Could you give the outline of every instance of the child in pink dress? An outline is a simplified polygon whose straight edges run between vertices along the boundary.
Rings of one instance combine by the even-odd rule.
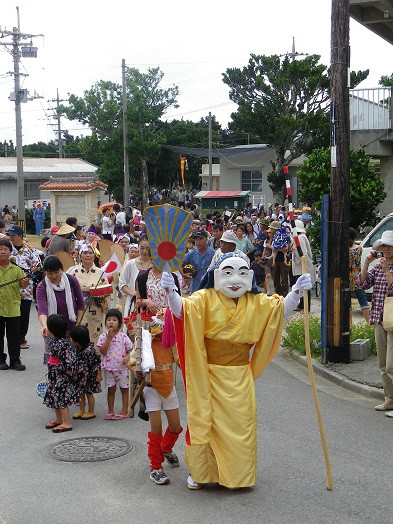
[[[107,399],[108,407],[108,413],[104,416],[105,420],[121,420],[127,418],[128,414],[128,391],[129,387],[127,366],[123,364],[123,359],[132,350],[132,344],[128,336],[120,331],[122,323],[122,316],[118,309],[111,309],[106,313],[105,320],[105,324],[108,332],[101,334],[97,342],[97,346],[102,356],[101,368],[104,374],[105,384],[108,389]],[[114,408],[116,389],[117,384],[119,385],[122,397],[122,410],[118,413],[114,414]]]

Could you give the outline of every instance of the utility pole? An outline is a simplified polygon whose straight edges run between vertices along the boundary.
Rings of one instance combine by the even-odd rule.
[[[127,100],[126,77],[126,68],[125,59],[122,59],[122,87],[123,117],[123,152],[124,174],[123,202],[125,212],[128,212],[129,208],[129,197],[130,193],[129,188],[129,161],[127,149],[128,141],[128,131],[127,108]]]
[[[17,6],[17,15],[18,27],[14,27],[11,31],[0,29],[0,39],[7,37],[12,37],[12,42],[4,42],[0,41],[0,45],[9,46],[12,48],[12,53],[14,65],[14,70],[12,74],[14,75],[14,93],[11,93],[10,99],[15,101],[16,141],[17,167],[18,223],[25,231],[25,209],[24,186],[23,157],[21,107],[21,103],[27,102],[27,89],[20,90],[20,78],[21,74],[19,68],[20,57],[37,57],[37,48],[32,46],[32,38],[39,35],[25,34],[20,32],[19,9]],[[25,42],[29,39],[29,43]]]
[[[349,167],[349,146],[350,142],[349,119],[349,0],[332,0],[331,25],[331,107],[330,111],[331,119],[331,166],[328,247],[328,260],[327,335],[328,359],[332,362],[349,362],[350,336],[350,302],[349,279],[349,185],[350,174]]]
[[[56,102],[56,109],[50,109],[54,111],[53,117],[56,121],[56,124],[49,123],[52,126],[56,126],[56,129],[54,131],[57,137],[57,142],[59,147],[58,151],[59,155],[59,159],[64,157],[64,152],[63,147],[66,143],[63,138],[63,134],[66,130],[61,129],[61,122],[59,109],[60,105],[60,102],[67,101],[64,99],[59,99],[59,91],[57,87],[57,95],[56,99],[48,100],[48,102]]]
[[[208,159],[209,165],[209,191],[212,191],[213,187],[212,166],[212,123],[211,112],[209,112],[208,119],[208,132],[209,150],[208,155],[209,155]]]

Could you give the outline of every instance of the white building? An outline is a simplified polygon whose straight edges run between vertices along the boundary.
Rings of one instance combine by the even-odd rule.
[[[63,177],[61,178],[85,176],[96,177],[97,167],[81,159],[73,158],[24,158],[23,162],[25,186],[25,200],[27,207],[32,207],[33,200],[38,200],[50,202],[50,192],[40,190],[40,186],[54,177]],[[18,206],[17,187],[17,161],[16,157],[0,157],[0,209],[8,204],[10,208],[14,205]],[[105,200],[103,191],[99,196],[101,200]]]

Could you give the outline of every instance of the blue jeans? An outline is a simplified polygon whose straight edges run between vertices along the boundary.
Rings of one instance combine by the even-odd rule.
[[[368,303],[366,296],[365,290],[360,288],[355,290],[351,293],[351,297],[352,296],[354,295],[357,299],[359,303],[360,308],[363,309],[367,309],[369,308]]]

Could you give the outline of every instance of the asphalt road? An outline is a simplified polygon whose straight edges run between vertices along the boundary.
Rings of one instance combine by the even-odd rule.
[[[139,420],[103,421],[106,410],[105,393],[97,395],[96,419],[89,421],[76,421],[72,432],[56,435],[43,427],[51,418],[51,410],[45,407],[35,392],[36,383],[45,371],[42,362],[42,343],[34,311],[29,334],[30,349],[23,351],[22,360],[28,367],[24,372],[0,371],[0,524],[77,523],[139,522],[149,523],[292,523],[393,523],[390,498],[393,458],[391,439],[393,420],[373,410],[374,402],[340,388],[316,376],[333,473],[333,491],[326,491],[326,475],[314,408],[306,370],[283,354],[279,355],[256,385],[259,413],[258,435],[259,443],[257,484],[254,488],[232,491],[211,484],[198,491],[189,491],[186,486],[187,469],[183,461],[178,469],[166,468],[172,481],[168,486],[158,486],[150,481],[146,451],[148,423]],[[53,460],[47,454],[48,447],[61,441],[82,436],[110,436],[130,439],[135,449],[123,457],[96,463],[72,463]],[[181,402],[181,417],[185,426],[184,400],[181,381],[178,373],[178,392]],[[183,458],[184,442],[181,438],[176,448],[179,456]]]

